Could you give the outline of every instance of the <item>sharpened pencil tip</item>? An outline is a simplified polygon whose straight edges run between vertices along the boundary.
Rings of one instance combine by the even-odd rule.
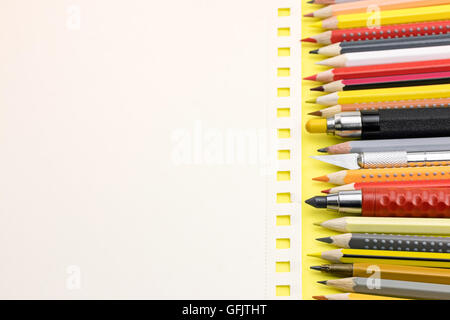
[[[311,54],[319,54],[319,49],[315,49],[317,50],[312,50],[308,52]]]
[[[318,253],[311,253],[307,254],[307,256],[314,257],[316,257],[321,258],[322,256],[320,252]]]
[[[307,13],[309,14],[305,14],[304,17],[314,17],[314,13]]]
[[[328,152],[328,148],[320,148],[322,149],[318,149],[317,151],[323,153],[327,153]]]
[[[310,4],[314,3],[314,0],[311,0],[309,1],[306,2]]]
[[[322,226],[322,223],[320,222],[314,222],[313,225],[320,226]]]
[[[331,190],[332,189],[325,189],[327,190],[322,190],[321,193],[329,194]]]
[[[325,285],[327,285],[327,281],[317,281],[317,283]]]
[[[310,269],[318,271],[322,271],[322,267],[320,266],[310,266]]]
[[[308,115],[317,116],[321,116],[322,115],[321,111],[314,111],[316,112],[312,112],[308,113]]]
[[[324,87],[322,86],[318,86],[320,87],[316,87],[309,89],[312,91],[316,91],[323,92],[324,91]]]
[[[323,208],[321,209],[327,208],[327,197],[325,196],[316,196],[306,200],[305,203],[315,208]]]
[[[325,175],[323,176],[312,178],[312,180],[316,181],[325,182],[329,182],[329,178]]]
[[[317,43],[317,41],[313,38],[305,38],[300,41],[305,42]]]
[[[313,299],[318,300],[329,300],[324,296],[312,296]]]
[[[306,103],[315,104],[316,103],[316,99],[309,99],[305,100]]]
[[[321,238],[317,238],[316,240],[321,242],[330,244],[334,241],[330,238],[332,237],[325,237]]]
[[[307,80],[316,81],[317,77],[318,76],[315,75],[311,76],[303,78],[303,80]]]

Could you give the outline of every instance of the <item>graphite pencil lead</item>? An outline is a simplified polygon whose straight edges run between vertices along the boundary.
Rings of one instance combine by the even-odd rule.
[[[311,54],[318,54],[319,52],[319,50],[317,49],[316,50],[312,50],[308,52]]]
[[[334,241],[330,238],[332,237],[326,237],[322,238],[318,238],[315,240],[326,243],[330,244]]]
[[[322,271],[322,267],[320,266],[310,266],[310,269],[320,271]]]
[[[315,208],[323,208],[321,209],[327,208],[327,198],[324,196],[315,196],[305,201],[307,204]]]
[[[319,152],[323,153],[327,153],[328,152],[328,148],[326,147],[327,148],[323,148],[316,150]]]
[[[325,285],[327,285],[327,281],[317,281],[317,283]]]

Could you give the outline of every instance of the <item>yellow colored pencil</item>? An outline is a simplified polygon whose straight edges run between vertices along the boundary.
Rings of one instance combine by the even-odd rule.
[[[419,252],[409,251],[368,250],[358,249],[337,249],[318,253],[308,254],[310,256],[321,258],[334,263],[356,263],[361,262],[366,263],[389,264],[393,264],[413,266],[433,267],[450,268],[450,253]]]
[[[313,25],[315,27],[321,27],[327,29],[342,29],[364,27],[371,26],[375,27],[377,26],[399,24],[445,20],[450,16],[450,5],[441,5],[439,6],[435,6],[383,11],[375,11],[375,10],[365,13],[350,14],[331,17]]]
[[[370,295],[366,294],[352,293],[343,293],[339,294],[326,295],[318,296],[313,296],[314,299],[319,300],[409,300],[411,299],[406,299],[393,297],[383,296]]]

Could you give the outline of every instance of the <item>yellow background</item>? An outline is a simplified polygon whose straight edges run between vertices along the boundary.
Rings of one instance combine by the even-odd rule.
[[[320,83],[309,81],[302,81],[302,125],[303,129],[302,136],[302,195],[303,201],[311,197],[315,195],[321,195],[320,191],[331,187],[332,185],[310,180],[314,177],[319,176],[340,170],[339,168],[325,164],[317,160],[311,159],[310,156],[319,154],[316,149],[341,142],[343,140],[321,134],[312,135],[305,131],[305,122],[314,117],[307,115],[309,112],[316,111],[324,107],[322,106],[304,103],[306,99],[318,96],[322,94],[315,92],[310,92],[310,88],[320,85]],[[329,289],[323,285],[315,283],[318,281],[333,278],[332,276],[308,269],[310,266],[319,265],[327,262],[317,258],[305,256],[309,253],[328,250],[337,248],[332,246],[321,243],[315,240],[316,238],[329,236],[336,233],[314,225],[313,223],[338,217],[338,215],[319,209],[314,209],[307,205],[303,202],[302,209],[303,278],[302,281],[304,299],[311,299],[313,295],[319,295],[337,293],[339,292],[335,290]],[[315,65],[315,62],[327,58],[323,56],[309,54],[309,50],[319,49],[320,45],[309,43],[303,43],[302,48],[302,78],[309,76],[328,69],[322,66]],[[301,37],[303,38],[323,32],[324,30],[311,27],[314,22],[319,21],[319,19],[309,18],[302,18],[302,33]],[[317,10],[323,6],[309,4],[305,1],[302,2],[302,15]]]

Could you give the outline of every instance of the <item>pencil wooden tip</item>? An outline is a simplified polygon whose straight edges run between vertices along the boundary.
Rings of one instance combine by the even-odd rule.
[[[329,300],[324,296],[312,296],[313,299],[318,300]]]
[[[329,182],[329,178],[325,175],[324,176],[316,177],[311,180],[317,181],[324,182]]]
[[[308,113],[308,115],[319,116],[323,115],[321,113],[321,111],[314,111],[316,112],[312,112]]]
[[[323,86],[319,86],[319,87],[312,88],[309,90],[313,91],[317,91],[322,92],[324,91],[324,87]]]
[[[327,190],[322,190],[321,193],[329,194],[331,189],[325,189]]]
[[[314,17],[314,13],[307,13],[309,14],[305,14],[304,17]]]
[[[312,38],[305,38],[300,41],[305,42],[317,43],[316,39]]]
[[[313,75],[308,77],[303,78],[303,80],[307,80],[316,81],[317,77],[317,75]]]

